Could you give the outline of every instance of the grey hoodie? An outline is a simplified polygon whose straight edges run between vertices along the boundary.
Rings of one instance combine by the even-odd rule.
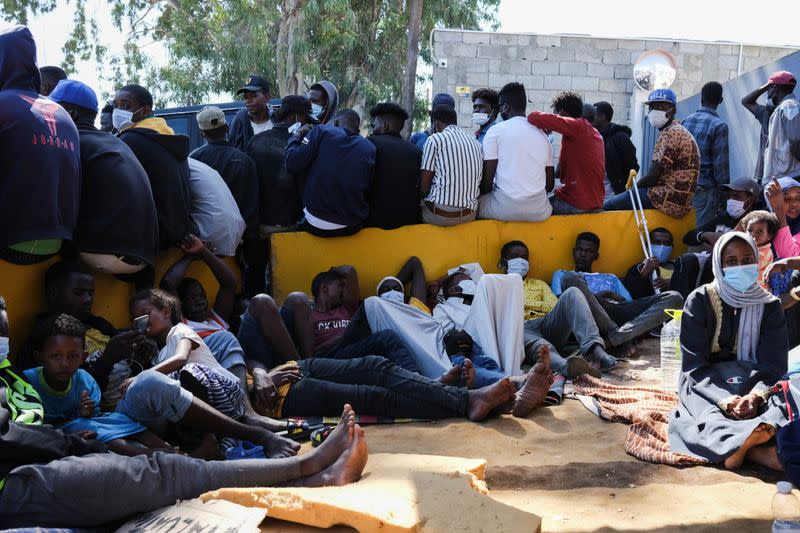
[[[323,80],[312,85],[309,89],[324,90],[328,98],[328,104],[326,108],[324,117],[318,117],[321,123],[332,125],[338,109],[339,100],[338,91],[335,85],[331,81]]]

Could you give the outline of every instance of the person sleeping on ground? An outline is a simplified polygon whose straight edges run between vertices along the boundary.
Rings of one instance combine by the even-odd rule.
[[[711,258],[715,280],[693,291],[687,300],[681,320],[682,373],[679,382],[679,404],[669,417],[669,443],[672,451],[687,454],[736,470],[747,460],[778,470],[782,469],[772,440],[777,427],[788,423],[781,395],[770,395],[770,387],[786,373],[788,348],[786,324],[780,301],[758,285],[758,247],[747,233],[733,231],[725,234],[716,242]]]

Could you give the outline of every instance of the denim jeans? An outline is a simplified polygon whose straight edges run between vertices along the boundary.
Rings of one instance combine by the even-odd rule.
[[[159,372],[152,370],[145,370],[136,377],[119,403],[116,410],[145,425],[149,425],[164,419],[175,422],[181,420],[193,401],[192,393],[181,387],[180,383]]]
[[[720,194],[718,188],[711,188],[707,189],[698,187],[692,201],[692,205],[695,209],[696,222],[695,227],[700,228],[705,226],[715,219],[719,210]]]
[[[633,210],[633,206],[629,191],[624,192],[613,196],[604,202],[603,209],[606,211]],[[648,196],[646,188],[639,188],[639,195],[644,209],[652,209],[653,205]]]

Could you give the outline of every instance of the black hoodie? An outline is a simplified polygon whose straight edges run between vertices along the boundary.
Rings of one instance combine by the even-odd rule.
[[[190,172],[187,159],[189,152],[189,139],[186,135],[163,134],[149,128],[134,126],[123,131],[120,135],[120,139],[131,148],[148,175],[156,208],[161,249],[171,247],[188,234],[198,234],[198,229],[190,215],[191,199],[189,185]]]
[[[604,141],[605,148],[606,174],[616,194],[624,192],[629,175],[631,169],[640,170],[636,158],[636,149],[631,140],[631,129],[626,126],[610,123],[607,129],[601,133]]]
[[[40,77],[36,62],[36,46],[30,31],[23,25],[0,32],[0,163],[0,249],[20,242],[42,239],[71,239],[77,220],[80,195],[80,169],[78,132],[70,117],[63,108],[48,98],[39,95]]]

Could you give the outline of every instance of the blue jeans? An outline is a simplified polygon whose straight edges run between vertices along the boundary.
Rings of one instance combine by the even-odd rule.
[[[599,210],[584,210],[576,207],[569,203],[557,198],[554,194],[550,199],[550,202],[552,206],[552,215],[563,214],[580,214],[594,212],[599,212]]]
[[[695,209],[696,221],[695,227],[699,228],[705,226],[713,220],[717,215],[719,208],[720,193],[717,188],[711,188],[707,189],[698,187],[693,198],[692,205]]]
[[[124,396],[117,406],[117,412],[125,414],[134,420],[146,425],[165,419],[174,422],[181,420],[192,403],[193,397],[192,393],[181,387],[180,383],[159,372],[151,370],[145,370],[136,377]]]
[[[624,192],[613,196],[604,202],[603,209],[606,211],[633,210],[633,206],[629,191]],[[647,188],[639,188],[639,194],[641,199],[642,205],[644,209],[651,209],[654,207],[647,194]]]
[[[500,367],[494,360],[482,355],[473,355],[469,358],[473,363],[475,371],[475,378],[473,388],[481,388],[495,383],[505,377],[505,375]],[[454,366],[463,364],[466,357],[461,355],[451,357],[451,361]]]

